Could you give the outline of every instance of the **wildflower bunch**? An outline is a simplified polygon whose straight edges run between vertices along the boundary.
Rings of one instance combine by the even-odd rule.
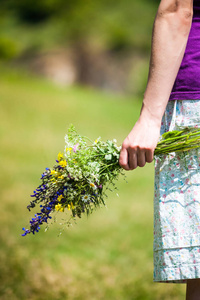
[[[53,212],[67,213],[70,215],[68,224],[71,223],[70,219],[81,218],[82,214],[90,215],[95,208],[105,204],[104,200],[106,196],[106,189],[116,188],[114,182],[118,177],[122,170],[118,163],[120,149],[117,145],[115,140],[103,142],[99,137],[94,143],[87,138],[78,134],[73,126],[68,129],[68,133],[65,138],[65,146],[64,153],[59,153],[56,163],[52,169],[47,168],[40,178],[42,182],[32,195],[33,199],[27,207],[30,210],[36,206],[40,205],[40,210],[30,222],[30,229],[23,228],[24,232],[22,235],[24,236],[30,233],[34,233],[39,231],[41,225],[48,222],[52,217]]]
[[[95,208],[105,204],[104,200],[106,196],[106,191],[109,187],[112,190],[116,188],[115,182],[119,175],[124,173],[118,163],[120,151],[120,147],[118,147],[115,140],[103,142],[99,137],[94,143],[86,137],[79,135],[76,131],[72,124],[65,138],[65,145],[64,153],[59,153],[56,163],[52,169],[47,168],[40,178],[42,182],[32,195],[33,199],[27,207],[30,210],[40,204],[40,210],[30,222],[30,229],[23,228],[24,231],[23,236],[32,233],[38,232],[42,223],[47,223],[51,219],[54,212],[59,212],[63,213],[67,212],[71,215],[66,223],[71,224],[70,220],[77,217],[81,218],[82,214],[91,214]],[[187,151],[199,147],[200,143],[200,130],[186,128],[181,131],[166,132],[158,143],[154,153],[156,155],[165,154],[177,151]]]

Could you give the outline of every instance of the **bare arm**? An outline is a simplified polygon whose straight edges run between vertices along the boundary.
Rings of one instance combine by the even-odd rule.
[[[193,0],[161,0],[155,20],[153,29],[152,42],[152,47],[150,64],[148,81],[144,97],[140,116],[132,130],[124,141],[122,145],[119,162],[122,167],[127,170],[135,169],[138,166],[143,167],[146,162],[152,162],[153,158],[153,154],[159,138],[161,121],[175,80],[184,54],[191,25],[193,9]]]

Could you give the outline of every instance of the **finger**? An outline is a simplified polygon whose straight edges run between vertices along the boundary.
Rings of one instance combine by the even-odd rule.
[[[128,153],[128,161],[129,169],[132,170],[136,168],[137,168],[137,152],[132,149],[130,149]]]
[[[137,165],[140,167],[144,167],[145,163],[146,165],[145,151],[143,150],[139,150],[137,153]]]
[[[119,162],[120,166],[126,170],[129,170],[128,159],[128,153],[126,149],[124,148],[122,148],[120,153]]]
[[[153,161],[154,155],[154,151],[150,150],[146,150],[145,155],[146,162],[151,163]]]

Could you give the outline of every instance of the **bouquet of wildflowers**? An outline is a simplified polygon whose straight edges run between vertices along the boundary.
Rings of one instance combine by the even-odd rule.
[[[82,214],[88,214],[92,213],[93,209],[101,205],[105,205],[104,199],[106,195],[105,191],[109,186],[115,188],[115,182],[122,170],[118,163],[120,149],[117,145],[115,140],[104,142],[99,138],[94,142],[90,141],[89,139],[78,134],[72,125],[68,130],[65,140],[66,145],[64,153],[59,153],[56,163],[52,169],[47,168],[41,177],[42,184],[32,193],[33,200],[27,208],[30,210],[40,204],[40,210],[30,222],[30,229],[23,228],[24,231],[23,236],[32,233],[38,232],[42,224],[48,222],[53,212],[68,212],[71,216],[66,224],[71,224],[70,219],[81,218]]]
[[[41,225],[48,222],[52,217],[52,213],[57,212],[67,212],[71,215],[66,222],[67,226],[71,224],[71,219],[81,218],[82,214],[90,215],[95,208],[105,204],[104,200],[106,196],[106,189],[110,188],[116,188],[115,182],[119,175],[124,173],[118,163],[120,151],[120,147],[118,147],[115,140],[103,142],[99,137],[94,143],[87,138],[78,134],[73,126],[71,126],[65,138],[66,147],[63,153],[59,153],[56,163],[52,169],[47,168],[40,178],[42,182],[32,195],[33,199],[27,207],[30,210],[39,204],[40,210],[30,222],[30,229],[23,228],[24,232],[22,235],[24,236],[30,233],[34,233],[39,231]],[[163,135],[155,150],[155,155],[165,154],[176,151],[187,151],[199,147],[200,143],[200,129],[192,129],[185,128],[184,130],[168,132]]]

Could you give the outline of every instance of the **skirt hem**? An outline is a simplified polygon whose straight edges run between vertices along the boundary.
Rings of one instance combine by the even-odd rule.
[[[155,273],[153,281],[155,282],[175,283],[185,283],[190,279],[199,279],[200,277],[200,263],[199,266],[196,264],[194,265],[188,265],[176,267],[174,267],[168,268],[170,267],[162,268],[163,269],[159,268],[157,270],[155,269],[154,273]]]

